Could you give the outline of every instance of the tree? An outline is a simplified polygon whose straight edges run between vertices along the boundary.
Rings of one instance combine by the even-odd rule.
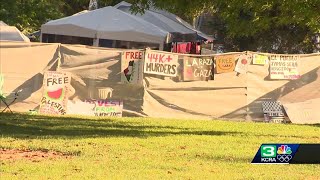
[[[1,7],[0,8],[0,20],[1,20],[10,25],[16,26],[20,30],[25,33],[29,33],[40,29],[41,25],[47,22],[47,21],[56,19],[71,15],[79,12],[88,8],[90,0],[0,0]],[[114,5],[122,0],[99,0],[99,7],[102,7],[110,5]]]
[[[24,32],[24,33],[31,32],[38,29],[44,23],[51,19],[56,19],[62,17],[65,15],[61,12],[61,8],[63,5],[63,1],[55,0],[1,0],[0,17],[1,20],[10,25],[14,25],[20,30]]]
[[[174,1],[168,0],[155,0],[151,1],[145,0],[134,0],[134,6],[136,9],[147,8],[154,6],[159,8],[168,10],[182,16],[188,16],[189,20],[204,12],[209,12],[222,21],[224,25],[220,33],[224,35],[224,42],[228,51],[241,51],[246,50],[285,53],[311,52],[313,48],[312,36],[316,33],[320,31],[320,4],[319,0],[268,0],[264,1],[248,0],[196,0],[190,1],[178,0]]]

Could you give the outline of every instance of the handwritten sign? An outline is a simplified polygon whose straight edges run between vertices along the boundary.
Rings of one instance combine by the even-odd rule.
[[[48,71],[44,73],[43,90],[43,95],[41,99],[39,111],[41,114],[62,115],[66,114],[67,110],[68,95],[68,87],[70,84],[71,78],[70,73],[64,72]]]
[[[300,57],[296,55],[271,55],[270,58],[270,78],[273,79],[299,79],[300,77],[300,75],[298,69],[298,61]]]
[[[258,65],[262,65],[267,64],[268,60],[268,56],[265,55],[255,54],[253,56],[253,64]]]
[[[217,73],[222,73],[233,72],[235,67],[235,55],[220,55],[215,57],[216,67]]]
[[[246,74],[248,70],[248,67],[251,62],[252,58],[252,55],[240,55],[238,58],[237,65],[236,63],[235,71],[242,74]]]
[[[68,108],[68,114],[79,115],[94,116],[98,116],[98,117],[102,116],[113,117],[122,117],[123,106],[123,102],[118,100],[111,100],[109,99],[99,100],[87,99],[89,100],[81,101],[77,101],[73,102],[69,101]]]
[[[149,74],[153,74],[166,76],[175,77],[177,76],[178,56],[171,53],[167,53],[157,52],[149,50],[146,50],[145,57],[144,72]]]
[[[126,51],[122,53],[121,60],[121,82],[124,83],[129,84],[142,85],[143,83],[143,63],[144,53],[143,51],[135,50],[133,51]]]
[[[195,80],[202,81],[213,80],[214,78],[214,71],[213,73],[214,67],[214,62],[213,57],[197,57],[185,56],[184,59],[183,78],[184,81],[197,81]]]

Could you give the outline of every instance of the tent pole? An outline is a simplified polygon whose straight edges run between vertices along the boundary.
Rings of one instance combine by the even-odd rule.
[[[98,47],[99,47],[99,38],[94,38],[93,41],[93,46]]]
[[[164,44],[162,43],[160,43],[159,46],[159,50],[163,51]]]

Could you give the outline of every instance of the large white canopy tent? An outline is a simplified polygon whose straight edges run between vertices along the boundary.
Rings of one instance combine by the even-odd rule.
[[[138,14],[135,15],[161,28],[166,30],[169,32],[179,32],[183,34],[195,34],[197,35],[196,39],[198,40],[211,41],[215,40],[204,33],[198,30],[188,23],[176,15],[171,13],[167,11],[161,10],[154,8],[151,7],[149,10],[145,10],[145,14],[142,15]],[[132,14],[130,10],[132,4],[131,4],[127,2],[123,1],[114,6],[114,7],[121,10]]]
[[[41,27],[41,35],[46,34],[50,34],[70,36],[85,37],[94,39],[93,46],[98,46],[99,39],[119,40],[124,41],[129,41],[150,43],[154,43],[159,44],[159,49],[163,49],[163,44],[171,42],[171,35],[167,31],[163,30],[152,24],[142,19],[122,11],[110,6],[102,8],[91,11],[81,13],[71,16],[55,20],[50,21]]]
[[[195,42],[197,37],[197,35],[196,31],[192,30],[189,28],[180,23],[178,23],[171,19],[157,12],[156,12],[149,10],[145,10],[143,14],[138,13],[136,14],[132,13],[130,9],[132,5],[132,4],[123,1],[114,6],[114,7],[125,12],[140,18],[155,25],[160,28],[171,33],[173,37],[172,36],[173,41],[180,42],[186,41],[189,42]]]
[[[7,24],[2,21],[0,21],[0,41],[19,41],[30,42],[29,38],[27,37],[16,28],[17,27],[7,25]]]

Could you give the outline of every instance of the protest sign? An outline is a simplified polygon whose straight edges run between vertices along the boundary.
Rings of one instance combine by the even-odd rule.
[[[216,67],[217,73],[222,73],[233,72],[235,67],[235,55],[220,55],[215,57]]]
[[[300,75],[298,69],[298,61],[300,57],[296,55],[271,55],[270,58],[270,78],[273,79],[299,79],[300,77]]]
[[[137,50],[133,50],[131,51],[126,51],[122,53],[121,60],[121,82],[124,83],[139,85],[142,85],[143,83],[143,64],[144,52],[142,51]]]
[[[70,101],[69,100],[68,107],[68,114],[73,115],[78,115],[95,116],[99,116],[118,117],[122,117],[123,106],[123,102],[118,100],[111,100],[109,99],[99,100],[87,99],[89,100],[79,101],[79,100],[74,102]]]
[[[237,65],[236,63],[235,71],[242,74],[246,74],[248,70],[248,67],[251,62],[252,58],[252,55],[240,55],[238,58]]]
[[[253,64],[256,65],[262,65],[267,64],[268,60],[268,56],[265,55],[255,54],[253,56]]]
[[[70,84],[71,78],[70,73],[64,72],[48,71],[44,73],[43,89],[43,93],[42,98],[40,104],[39,112],[42,114],[61,115],[62,115],[66,114],[67,110],[68,94],[68,87]]]
[[[213,80],[214,78],[214,62],[213,57],[198,57],[186,56],[184,57],[183,79],[185,81],[202,81]]]
[[[178,76],[177,75],[178,59],[178,55],[175,55],[171,53],[167,53],[161,52],[156,51],[146,50],[145,57],[144,69],[144,73],[160,75],[174,77]]]

